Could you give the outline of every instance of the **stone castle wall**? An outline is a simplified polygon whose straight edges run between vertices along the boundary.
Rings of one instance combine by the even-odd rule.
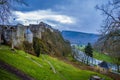
[[[1,25],[0,28],[0,42],[1,44],[3,40],[2,39],[1,37],[3,34],[5,42],[9,43],[13,43],[13,45],[18,47],[19,46],[24,42],[22,41],[28,41],[30,43],[34,42],[33,41],[33,37],[36,37],[40,39],[42,38],[42,32],[44,32],[44,28],[51,28],[49,29],[53,32],[52,28],[48,25],[42,22],[41,23],[36,25],[37,24],[30,24],[29,26],[25,26],[21,24],[15,25],[17,26],[5,26]]]

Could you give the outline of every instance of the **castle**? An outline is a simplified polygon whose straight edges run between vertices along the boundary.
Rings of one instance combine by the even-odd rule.
[[[52,33],[54,30],[51,26],[42,22],[38,23],[40,24],[30,24],[29,26],[25,26],[21,24],[17,24],[16,26],[6,25],[0,25],[0,43],[5,43],[3,42],[12,43],[12,46],[16,46],[16,47],[20,46],[23,41],[28,41],[26,42],[32,43],[33,41],[33,37],[38,37],[36,38],[42,39],[42,32],[44,32],[44,28],[48,28]]]

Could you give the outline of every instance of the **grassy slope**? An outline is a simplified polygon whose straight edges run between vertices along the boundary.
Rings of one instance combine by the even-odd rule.
[[[107,62],[114,63],[111,57],[102,53],[100,53],[94,50],[93,53],[93,57],[99,60],[106,61]],[[84,47],[77,47],[79,50],[84,51]]]
[[[31,76],[35,78],[37,80],[81,80],[85,79],[83,80],[89,80],[87,79],[91,76],[89,75],[97,74],[97,73],[89,71],[83,70],[81,70],[72,66],[72,65],[64,63],[64,62],[58,60],[58,59],[51,57],[47,55],[42,55],[38,58],[34,56],[27,54],[25,52],[18,50],[16,50],[16,53],[13,53],[8,47],[4,46],[3,46],[1,47],[0,48],[0,60],[2,60],[19,69]],[[50,65],[45,61],[47,60],[51,62],[55,68],[57,72],[56,74],[52,72]],[[104,80],[111,80],[111,79],[100,74],[98,74],[98,75],[107,79]],[[41,56],[44,56],[46,60],[44,60],[45,59]],[[37,64],[35,63],[36,61],[37,63]]]
[[[12,74],[6,71],[7,70],[0,69],[0,80],[21,80],[19,78]]]
[[[94,58],[99,59],[97,60],[102,60],[107,62],[114,63],[111,57],[102,53],[100,53],[96,51],[94,51],[93,54]]]

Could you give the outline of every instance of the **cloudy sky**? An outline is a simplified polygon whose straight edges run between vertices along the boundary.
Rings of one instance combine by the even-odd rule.
[[[17,23],[21,23],[25,25],[32,24],[37,24],[41,21],[45,22],[49,24],[55,28],[61,30],[68,30],[84,32],[91,33],[98,33],[98,29],[99,30],[102,23],[103,17],[101,14],[101,12],[95,9],[95,7],[97,4],[101,4],[104,3],[105,0],[26,0],[26,2],[28,5],[29,6],[19,5],[14,5],[16,9],[16,11],[13,11],[13,13],[16,19],[15,22]]]

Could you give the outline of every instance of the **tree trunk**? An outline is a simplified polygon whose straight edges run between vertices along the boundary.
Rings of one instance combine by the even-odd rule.
[[[83,58],[83,63],[85,63],[85,54]]]
[[[117,72],[119,72],[120,71],[119,66],[117,63]]]
[[[93,64],[93,56],[92,58],[92,66]]]
[[[89,62],[88,63],[89,60],[89,56],[87,56],[87,66]]]
[[[87,56],[85,56],[85,64],[87,64]]]

